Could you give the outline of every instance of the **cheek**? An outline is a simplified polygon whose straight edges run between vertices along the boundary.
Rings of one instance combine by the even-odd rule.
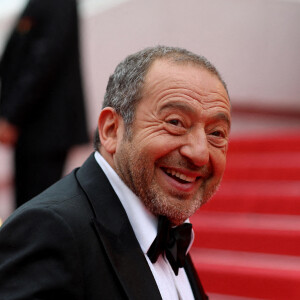
[[[182,137],[176,136],[172,136],[165,134],[161,134],[163,135],[154,135],[143,138],[145,139],[140,139],[140,142],[135,145],[139,145],[140,152],[144,153],[142,154],[147,156],[149,160],[150,157],[154,160],[158,159],[166,155],[180,147],[181,143],[182,143],[181,138]]]
[[[222,148],[222,149],[217,148],[212,150],[210,155],[212,164],[213,165],[214,173],[219,176],[222,176],[225,170],[226,162],[226,149]]]

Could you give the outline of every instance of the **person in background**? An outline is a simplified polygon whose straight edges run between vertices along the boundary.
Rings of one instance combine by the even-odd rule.
[[[109,300],[113,299],[174,300],[208,299],[201,284],[188,252],[193,242],[194,234],[189,219],[217,190],[224,172],[231,120],[230,103],[226,86],[215,67],[205,58],[180,48],[157,46],[142,50],[129,56],[119,64],[109,79],[95,137],[95,150],[80,168],[75,170],[13,213],[0,229],[0,298],[8,300],[25,299],[66,299]]]
[[[78,23],[76,0],[30,0],[22,13],[15,26],[4,50],[0,63],[0,78],[1,82],[0,103],[0,142],[14,147],[15,187],[16,203],[18,207],[61,178],[68,151],[75,145],[86,143],[89,141],[87,130],[80,63]]]

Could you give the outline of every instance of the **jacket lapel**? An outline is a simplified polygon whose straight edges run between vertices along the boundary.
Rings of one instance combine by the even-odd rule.
[[[191,286],[195,299],[196,300],[208,300],[208,296],[206,295],[202,285],[200,281],[196,270],[195,269],[190,256],[189,253],[186,258],[185,270]]]
[[[161,299],[159,291],[154,278],[134,233],[124,209],[105,175],[96,162],[93,153],[78,171],[76,175],[80,184],[85,192],[90,203],[93,208],[95,215],[93,223],[97,233],[106,251],[112,266],[124,289],[129,299],[135,300],[142,299],[156,300]]]

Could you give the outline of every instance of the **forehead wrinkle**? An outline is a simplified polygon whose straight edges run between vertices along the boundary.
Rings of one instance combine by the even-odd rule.
[[[181,111],[185,111],[187,113],[191,113],[191,114],[195,112],[193,108],[188,105],[184,104],[186,103],[174,102],[170,102],[165,104],[160,107],[160,111],[166,110],[170,108],[174,108],[179,110]]]
[[[201,94],[203,93],[199,91],[203,89],[203,88],[197,84],[193,83],[192,80],[187,80],[186,78],[182,77],[182,74],[177,74],[176,72],[171,74],[160,72],[154,77],[151,76],[151,80],[149,77],[151,71],[150,69],[148,73],[146,76],[143,88],[144,95],[151,94],[157,90],[159,90],[162,85],[166,84],[168,89],[180,89],[184,90],[184,89],[188,90],[197,94],[197,93]],[[193,91],[193,89],[198,91],[197,92]]]
[[[200,86],[195,84],[191,82],[176,78],[170,78],[166,77],[160,80],[156,80],[145,84],[144,89],[144,95],[150,95],[155,94],[158,90],[159,92],[162,85],[163,87],[166,81],[167,84],[161,92],[162,94],[167,93],[177,92],[179,93],[181,92],[191,97],[192,98],[204,97],[212,93],[208,90],[205,90],[205,87]]]
[[[231,109],[230,101],[224,96],[217,93],[206,93],[201,95],[191,90],[187,89],[173,89],[172,91],[168,90],[163,91],[157,95],[161,102],[165,102],[170,100],[170,104],[167,103],[162,105],[162,107],[166,106],[171,107],[176,107],[184,109],[185,111],[194,112],[194,108],[189,107],[189,105],[196,105],[200,104],[204,110],[214,108],[217,104],[220,108],[232,110]],[[176,100],[178,104],[175,105]]]
[[[225,90],[224,89],[225,93],[221,92],[223,91],[218,89],[217,91],[213,91],[208,93],[208,97],[209,96],[215,97],[216,100],[224,100],[230,104],[230,101],[229,96]]]
[[[206,104],[206,102],[211,102],[211,104],[214,104],[214,101],[224,101],[228,103],[230,107],[230,101],[226,91],[218,88],[217,91],[210,90],[206,90],[206,88],[198,85],[193,84],[190,82],[186,82],[183,80],[171,80],[174,82],[170,82],[170,78],[164,78],[163,80],[159,80],[153,81],[145,86],[143,93],[143,97],[150,97],[154,96],[162,99],[171,95],[177,96],[185,98],[190,98],[190,100],[195,100],[201,103]],[[164,85],[164,81],[168,82],[168,86],[162,89],[160,87]]]
[[[184,101],[191,100],[190,104],[194,103],[193,105],[197,103],[201,104],[204,110],[212,108],[216,105],[222,109],[231,110],[231,106],[229,97],[221,82],[218,79],[218,84],[210,84],[206,85],[206,81],[201,79],[197,82],[191,78],[189,80],[180,74],[175,73],[171,75],[163,72],[165,70],[156,70],[150,69],[145,79],[145,80],[142,92],[142,98],[146,98],[148,100],[156,102],[155,106],[159,108],[161,101],[168,101],[168,98],[175,100]]]
[[[181,86],[183,88],[193,85],[192,88],[196,91],[201,95],[203,93],[199,91],[200,88],[204,93],[208,92],[209,93],[213,91],[211,91],[206,89],[207,81],[210,77],[214,77],[219,83],[218,85],[221,85],[221,89],[224,89],[225,93],[229,96],[222,80],[217,76],[209,70],[204,67],[197,64],[188,64],[183,64],[166,59],[162,58],[158,58],[152,63],[147,72],[144,83],[143,88],[144,95],[151,93],[162,84],[165,82],[169,83],[172,87],[173,84]],[[219,87],[216,89],[223,94]]]

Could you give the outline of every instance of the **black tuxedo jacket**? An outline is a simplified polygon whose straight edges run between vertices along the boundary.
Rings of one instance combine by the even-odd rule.
[[[150,269],[133,231],[123,207],[105,175],[95,160],[92,154],[80,169],[76,170],[18,209],[13,214],[1,228],[0,233],[0,299],[10,300],[17,299],[70,299],[74,300],[79,299],[95,300],[106,299],[119,299],[152,300],[161,299],[159,291]],[[187,257],[185,268],[194,294],[196,299],[207,299],[189,257]]]
[[[78,20],[76,0],[30,0],[19,18],[15,27],[10,36],[0,62],[1,95],[0,116],[6,119],[20,129],[20,134],[17,147],[21,147],[31,153],[55,153],[67,150],[74,145],[86,143],[88,139],[81,74],[78,29]]]

